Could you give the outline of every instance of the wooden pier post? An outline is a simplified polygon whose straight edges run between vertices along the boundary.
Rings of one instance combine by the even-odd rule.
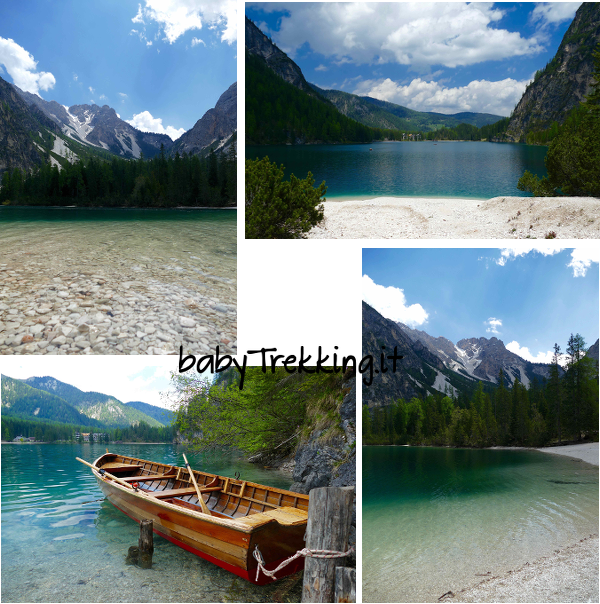
[[[335,580],[334,603],[352,603],[356,602],[356,569],[347,567],[337,567],[335,570]]]
[[[153,521],[145,519],[140,522],[139,553],[139,560],[138,565],[142,568],[148,569],[152,567],[153,543]]]
[[[329,550],[339,552],[347,551],[351,522],[354,493],[354,487],[325,487],[314,489],[310,493],[307,528],[306,533],[306,548],[312,550]],[[344,565],[345,558],[322,558],[306,557],[305,562],[302,596],[302,603],[334,603],[335,568]]]

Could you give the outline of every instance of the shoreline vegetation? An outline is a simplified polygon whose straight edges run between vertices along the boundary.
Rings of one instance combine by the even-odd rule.
[[[306,237],[310,239],[443,239],[523,239],[527,238],[600,239],[600,197],[522,197],[500,196],[486,200],[458,198],[382,197],[364,198],[342,201],[326,201],[322,204],[324,209],[324,220],[310,230]]]

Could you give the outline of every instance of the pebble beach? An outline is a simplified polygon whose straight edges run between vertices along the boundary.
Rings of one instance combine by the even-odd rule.
[[[496,197],[488,200],[443,198],[379,197],[380,198],[343,201],[328,201],[324,203],[325,217],[321,224],[313,228],[306,236],[310,239],[498,239],[549,238],[566,239],[600,238],[600,199],[585,197]]]
[[[218,345],[222,354],[235,354],[237,347],[237,314],[235,221],[223,228],[192,222],[171,223],[98,221],[82,223],[10,223],[2,225],[0,236],[3,252],[0,262],[0,354],[150,354],[155,355],[178,354],[181,345],[195,353],[213,353]]]

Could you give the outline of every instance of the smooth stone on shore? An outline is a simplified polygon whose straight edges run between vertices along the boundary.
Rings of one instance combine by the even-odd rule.
[[[179,322],[182,327],[192,328],[195,327],[196,323],[193,319],[186,317],[181,316],[180,318],[179,316]]]

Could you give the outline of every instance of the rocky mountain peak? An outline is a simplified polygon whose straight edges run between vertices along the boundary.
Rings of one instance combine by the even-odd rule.
[[[308,84],[299,66],[283,52],[250,20],[246,16],[245,23],[245,46],[247,52],[264,60],[270,69],[277,75],[287,82],[315,97],[315,92],[312,87]]]

